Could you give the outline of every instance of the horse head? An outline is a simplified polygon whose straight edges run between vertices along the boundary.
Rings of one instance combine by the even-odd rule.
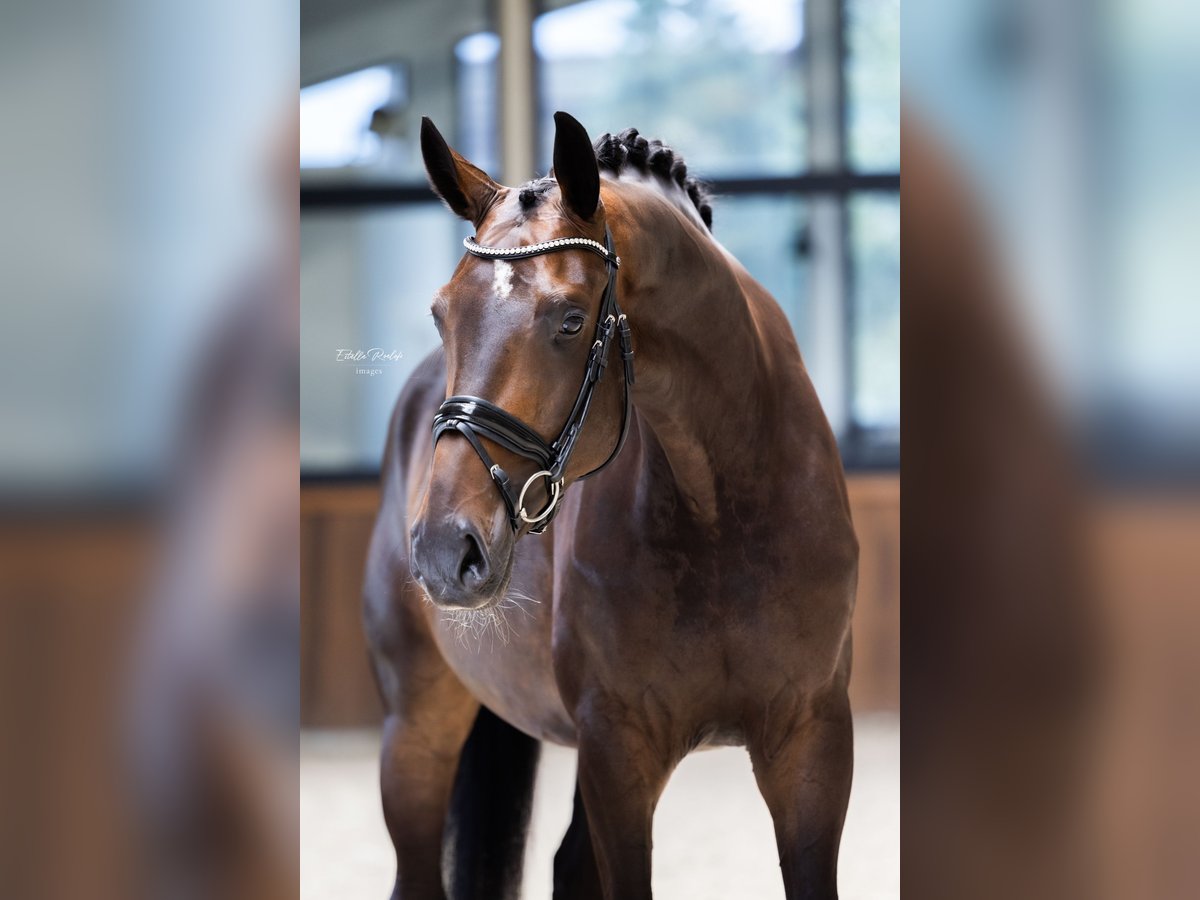
[[[421,138],[425,166],[434,191],[454,213],[474,224],[476,234],[449,282],[437,292],[431,308],[446,354],[447,400],[435,421],[435,444],[427,490],[412,521],[410,557],[414,574],[433,602],[449,608],[480,609],[502,601],[511,576],[515,542],[527,532],[544,530],[571,482],[600,468],[617,453],[628,419],[632,356],[628,327],[616,306],[616,260],[601,197],[597,156],[583,125],[565,113],[557,113],[552,174],[514,188],[502,186],[450,148],[429,118],[423,119]],[[620,377],[600,381],[618,334],[626,362],[625,405],[621,403]]]

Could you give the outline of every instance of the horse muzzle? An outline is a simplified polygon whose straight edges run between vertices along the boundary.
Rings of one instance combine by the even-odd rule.
[[[456,517],[448,519],[424,519],[415,525],[411,533],[411,567],[413,575],[434,604],[445,609],[480,609],[493,604],[502,596],[511,572],[513,542],[507,528],[500,534],[490,538],[480,528],[463,518]]]

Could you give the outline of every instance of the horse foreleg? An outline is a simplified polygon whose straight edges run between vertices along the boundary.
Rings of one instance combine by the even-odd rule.
[[[392,900],[445,900],[442,878],[442,854],[443,832],[460,752],[478,711],[478,704],[447,670],[446,676],[436,679],[390,712],[385,721],[381,759],[381,786],[384,817],[396,853],[397,871]]]
[[[853,762],[852,720],[845,691],[837,691],[796,711],[792,721],[767,721],[748,744],[758,784],[774,822],[787,900],[837,900],[837,882],[838,851],[850,791]]]
[[[565,836],[554,858],[553,875],[553,900],[603,900],[602,892],[585,809],[580,788],[577,780],[572,820]]]
[[[653,813],[674,762],[663,755],[642,732],[628,723],[592,720],[581,724],[579,752],[579,780],[604,900],[649,900],[651,896],[651,854]]]

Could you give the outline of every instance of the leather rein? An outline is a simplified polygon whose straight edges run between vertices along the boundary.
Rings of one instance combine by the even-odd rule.
[[[589,353],[582,384],[570,413],[558,436],[548,444],[535,430],[515,416],[484,399],[466,395],[450,396],[440,407],[433,421],[434,444],[449,430],[465,436],[489,472],[503,500],[514,532],[527,523],[531,534],[543,534],[558,511],[564,488],[565,470],[590,409],[596,389],[604,373],[614,336],[619,339],[624,371],[624,400],[620,436],[607,459],[580,479],[599,473],[617,457],[625,442],[631,416],[630,386],[634,383],[633,353],[630,329],[625,315],[620,310],[617,298],[617,270],[621,262],[614,252],[611,234],[606,227],[604,244],[584,237],[568,237],[512,248],[497,248],[480,245],[472,238],[463,239],[465,249],[477,257],[496,260],[517,260],[572,249],[586,249],[604,258],[608,277],[600,305],[594,341]],[[513,453],[534,461],[540,468],[526,480],[518,493],[506,473],[492,458],[481,441],[484,437]],[[544,479],[548,498],[545,506],[533,516],[525,508],[526,494],[537,479]]]

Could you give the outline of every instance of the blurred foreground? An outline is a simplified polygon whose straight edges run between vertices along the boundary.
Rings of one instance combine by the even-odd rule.
[[[1152,3],[1097,8],[1067,3],[967,3],[954,8],[913,0],[904,12],[903,260],[904,425],[904,889],[921,898],[1183,898],[1200,892],[1200,784],[1192,764],[1200,751],[1200,654],[1200,358],[1193,351],[1200,307],[1194,280],[1195,196],[1195,117],[1178,102],[1200,84],[1195,13]]]
[[[142,0],[90,5],[52,0],[0,9],[0,159],[9,180],[0,214],[0,573],[0,895],[17,898],[294,897],[298,889],[297,767],[299,614],[298,589],[297,9],[290,3],[157,4]]]

